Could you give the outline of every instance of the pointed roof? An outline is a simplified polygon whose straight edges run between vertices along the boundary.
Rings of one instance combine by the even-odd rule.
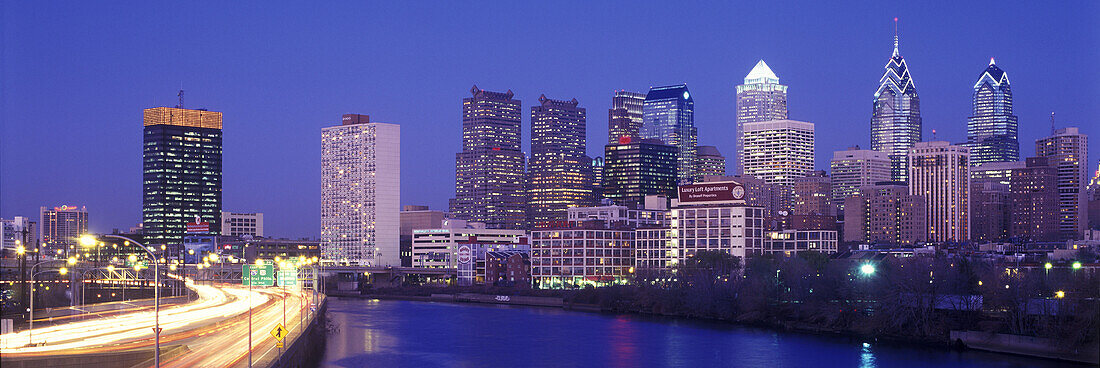
[[[992,57],[987,68],[983,71],[974,87],[976,90],[982,84],[987,82],[987,81],[995,87],[997,87],[1003,84],[1010,84],[1006,73],[996,65],[994,60]]]
[[[761,83],[779,83],[779,78],[770,68],[762,58],[758,62],[744,79],[744,84]]]

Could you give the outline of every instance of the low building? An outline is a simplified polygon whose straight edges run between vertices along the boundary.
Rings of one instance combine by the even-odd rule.
[[[609,224],[601,219],[570,223],[558,228],[532,230],[531,241],[531,274],[533,286],[541,288],[578,288],[590,286],[595,287],[629,283],[635,261],[635,227]]]
[[[470,222],[454,219],[445,219],[441,228],[425,229],[412,229],[412,267],[429,268],[457,268],[458,262],[458,247],[459,243],[468,244],[494,244],[498,245],[519,244],[526,244],[527,233],[522,230],[492,229],[486,229],[484,223]]]
[[[443,221],[450,217],[449,213],[442,211],[434,210],[430,210],[428,206],[414,205],[404,205],[400,214],[399,241],[400,263],[402,267],[412,267],[412,231],[415,229],[432,229],[442,227]]]
[[[240,236],[249,235],[255,237],[264,237],[264,213],[240,213],[221,211],[221,234],[231,236]]]
[[[523,237],[517,243],[503,242],[480,243],[477,239],[457,243],[456,256],[456,272],[458,285],[463,286],[491,284],[497,282],[496,275],[487,278],[489,259],[489,254],[504,252],[519,254],[531,254],[531,248],[527,238]]]
[[[492,251],[486,253],[485,260],[484,284],[498,286],[530,286],[531,282],[531,267],[530,252],[512,251]]]
[[[769,231],[764,238],[765,252],[773,254],[783,254],[787,256],[793,256],[800,252],[805,252],[809,251],[829,254],[836,253],[838,248],[838,237],[836,231],[828,230],[784,230],[782,231]]]

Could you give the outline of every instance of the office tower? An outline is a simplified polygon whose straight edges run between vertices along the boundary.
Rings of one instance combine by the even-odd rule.
[[[240,236],[248,235],[255,237],[264,237],[264,213],[241,213],[222,211],[221,222],[221,235]]]
[[[694,125],[694,102],[685,84],[678,85],[655,87],[651,88],[646,96],[643,106],[643,123],[641,137],[647,139],[657,139],[666,144],[677,147],[677,180],[683,182],[689,181],[695,178],[694,171],[697,141],[697,131]]]
[[[892,244],[914,244],[926,241],[928,237],[927,224],[927,204],[924,196],[910,194],[907,184],[902,182],[880,182],[861,187],[857,194],[845,198],[844,227],[844,241],[851,242],[885,243]]]
[[[659,140],[634,140],[626,136],[617,144],[605,145],[605,165],[603,171],[601,187],[604,197],[612,200],[617,204],[640,208],[644,205],[645,196],[656,195],[671,198],[676,192],[676,181],[677,149],[673,146],[664,144]]]
[[[970,187],[971,219],[971,240],[984,242],[1005,240],[1011,235],[1009,230],[1011,202],[1010,197],[1010,185],[994,181],[973,181],[973,174]]]
[[[602,189],[602,181],[603,171],[605,164],[604,158],[601,155],[596,157],[591,160],[591,166],[593,174],[592,187],[593,199],[597,202],[603,198]]]
[[[181,245],[187,223],[195,221],[196,217],[211,224],[210,232],[217,234],[220,230],[222,202],[222,113],[198,109],[156,107],[144,110],[143,195],[143,232],[146,245]]]
[[[1088,223],[1088,215],[1085,196],[1085,187],[1087,174],[1088,150],[1087,135],[1081,134],[1076,126],[1056,130],[1051,136],[1042,138],[1036,141],[1036,156],[1047,157],[1051,164],[1057,168],[1059,201],[1060,223],[1061,234],[1064,240],[1081,239]]]
[[[891,179],[897,181],[906,181],[908,150],[922,140],[922,125],[919,98],[906,63],[898,50],[898,39],[895,33],[893,54],[887,63],[878,88],[874,95],[873,112],[871,122],[871,145],[873,150],[886,153],[891,161]]]
[[[969,166],[969,151],[966,147],[942,141],[918,142],[909,152],[909,184],[910,194],[923,196],[927,204],[927,222],[930,242],[967,241],[970,235]]]
[[[510,90],[502,93],[482,90],[475,86],[471,90],[472,97],[463,98],[463,134],[462,151],[456,154],[456,193],[450,212],[459,219],[484,223],[490,228],[526,229],[526,203],[524,191],[525,167],[525,157],[521,149],[521,101],[511,98],[515,95]]]
[[[697,150],[696,167],[696,182],[701,182],[706,175],[722,176],[726,176],[725,164],[726,160],[715,146],[698,146]]]
[[[1046,157],[1034,157],[1026,159],[1026,166],[1012,171],[1011,175],[1010,196],[1010,236],[1019,241],[1032,242],[1051,242],[1061,240],[1060,221],[1059,217],[1058,168]]]
[[[1017,116],[1013,115],[1013,98],[1007,73],[997,67],[991,57],[990,63],[980,76],[973,88],[973,115],[969,119],[967,127],[967,145],[970,149],[972,166],[988,162],[1011,162],[1019,160],[1019,149]]]
[[[608,113],[608,144],[616,144],[622,136],[629,137],[634,139],[638,139],[643,122],[643,105],[647,94],[632,92],[621,90],[615,92],[612,102],[612,107]]]
[[[321,128],[321,258],[328,264],[359,266],[399,266],[400,196],[400,125],[388,123],[371,122],[368,115],[344,114],[341,125]]]
[[[839,210],[843,211],[845,198],[858,194],[862,187],[889,180],[891,175],[890,168],[890,161],[885,153],[872,150],[861,150],[859,146],[855,146],[843,151],[834,152],[830,165],[832,176],[832,201]]]
[[[1016,170],[1025,168],[1025,162],[1021,161],[1015,161],[1011,162],[989,162],[978,165],[972,166],[970,170],[971,183],[989,182],[1007,185],[1011,184],[1012,172]]]
[[[813,215],[836,216],[835,206],[832,203],[832,182],[829,176],[823,171],[812,171],[808,176],[795,179],[793,184],[791,214],[796,215]]]
[[[42,251],[49,255],[60,256],[68,256],[78,243],[78,238],[82,235],[88,233],[88,213],[85,207],[80,207],[63,205],[56,207],[40,207],[39,232],[38,237],[41,241]]]
[[[736,158],[737,160],[736,173],[742,174],[744,157],[743,150],[743,125],[748,123],[788,119],[787,98],[787,86],[779,83],[779,79],[766,63],[761,59],[744,78],[744,84],[736,86],[737,126],[736,134],[737,144]]]
[[[566,221],[566,208],[589,206],[595,203],[592,191],[593,176],[590,159],[586,154],[586,109],[579,107],[576,98],[569,101],[549,99],[543,94],[539,99],[540,105],[531,107],[531,157],[528,170],[527,194],[529,215],[528,220],[532,226],[551,221]]]
[[[778,185],[785,192],[780,198],[782,210],[790,208],[790,192],[796,178],[803,177],[814,168],[814,123],[786,120],[773,120],[763,122],[747,123],[743,125],[744,133],[743,139],[744,149],[743,173],[764,180],[769,183]]]
[[[23,246],[26,251],[33,251],[39,242],[38,225],[35,221],[31,221],[29,217],[16,216],[11,219],[0,219],[0,248],[7,252],[15,252],[19,246]]]

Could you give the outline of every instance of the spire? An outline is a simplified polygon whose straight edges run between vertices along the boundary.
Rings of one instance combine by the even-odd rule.
[[[894,57],[898,57],[899,56],[899,52],[898,48],[899,44],[898,40],[897,23],[898,19],[896,16],[894,19],[895,32],[894,39],[894,47],[892,56]]]
[[[992,58],[991,56],[989,65],[991,66],[995,65],[995,61],[993,56]]]
[[[767,64],[766,64],[762,58],[752,69],[749,74],[745,78],[745,84],[758,83],[763,83],[767,82],[774,83],[778,83],[779,79],[777,75],[773,72]]]

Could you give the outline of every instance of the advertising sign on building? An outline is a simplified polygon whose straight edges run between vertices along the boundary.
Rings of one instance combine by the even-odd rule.
[[[458,248],[457,254],[458,252],[458,263],[463,264],[469,264],[472,260],[472,251],[469,245],[463,245]]]
[[[678,199],[680,203],[700,204],[705,203],[744,203],[745,191],[744,186],[739,183],[731,181],[724,182],[712,182],[680,186],[678,192]]]
[[[473,285],[475,276],[475,266],[473,250],[470,245],[460,245],[457,250],[457,281],[460,286],[468,286]]]

